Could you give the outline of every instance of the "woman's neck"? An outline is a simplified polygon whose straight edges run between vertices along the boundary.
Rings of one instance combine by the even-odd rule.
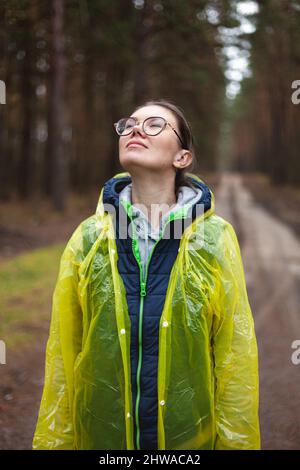
[[[151,222],[151,226],[158,227],[162,216],[172,208],[177,202],[176,198],[174,177],[164,178],[164,182],[161,178],[149,179],[142,179],[140,178],[136,179],[132,176],[132,204],[141,209]]]

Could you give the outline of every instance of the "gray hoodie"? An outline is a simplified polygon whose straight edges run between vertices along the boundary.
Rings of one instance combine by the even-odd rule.
[[[202,193],[201,189],[194,187],[193,188],[184,185],[179,187],[176,205],[163,215],[158,229],[156,230],[152,227],[150,222],[142,210],[132,205],[132,209],[133,221],[138,239],[139,249],[143,266],[144,277],[148,259],[154,245],[160,237],[166,221],[170,213],[175,211],[187,204],[191,208],[200,198]],[[132,183],[130,183],[121,191],[119,196],[120,200],[124,200],[132,204]]]

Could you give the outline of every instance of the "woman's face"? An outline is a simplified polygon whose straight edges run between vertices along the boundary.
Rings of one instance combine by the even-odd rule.
[[[144,133],[142,129],[142,123],[146,118],[154,116],[160,116],[166,119],[175,129],[180,136],[175,116],[167,109],[158,105],[151,105],[140,108],[130,116],[138,118],[139,124],[135,126],[130,134],[125,136],[120,136],[119,141],[119,157],[121,166],[127,171],[131,172],[142,168],[152,170],[162,171],[177,166],[172,164],[184,152],[177,136],[170,126],[166,125],[165,129],[159,134],[155,136],[150,136]],[[127,146],[131,140],[136,140],[142,142],[145,146]]]

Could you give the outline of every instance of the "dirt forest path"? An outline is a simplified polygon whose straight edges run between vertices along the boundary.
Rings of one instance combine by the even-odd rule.
[[[249,300],[254,316],[259,352],[260,374],[260,409],[262,449],[300,449],[300,408],[299,404],[300,376],[300,366],[294,365],[291,360],[292,351],[291,346],[293,341],[300,338],[300,317],[299,313],[300,295],[299,283],[300,271],[300,242],[289,228],[256,203],[243,185],[241,175],[232,173],[224,173],[215,192],[217,213],[233,224],[239,238],[246,275]],[[0,367],[0,449],[30,449],[34,432],[43,384],[44,368],[44,353],[48,332],[48,325],[36,325],[36,341],[19,351],[11,352],[7,350],[7,364]]]
[[[293,341],[300,338],[300,242],[289,228],[256,203],[243,185],[241,175],[232,173],[224,173],[216,192],[216,212],[230,222],[234,227],[239,238],[246,277],[248,295],[254,318],[259,351],[260,379],[260,416],[262,445],[262,449],[300,449],[300,366],[292,363],[291,356],[294,351],[291,347]]]

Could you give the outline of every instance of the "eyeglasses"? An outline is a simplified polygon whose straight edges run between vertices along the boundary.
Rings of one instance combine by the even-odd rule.
[[[167,122],[165,118],[161,117],[157,117],[149,117],[144,120],[142,124],[142,128],[144,133],[148,135],[153,136],[157,135],[163,131],[166,127],[166,125],[169,125],[175,133],[179,139],[184,149],[184,145],[182,140],[177,132],[169,122]],[[139,122],[136,117],[130,117],[126,118],[123,118],[114,124],[115,129],[118,135],[122,136],[129,135],[133,129]]]

